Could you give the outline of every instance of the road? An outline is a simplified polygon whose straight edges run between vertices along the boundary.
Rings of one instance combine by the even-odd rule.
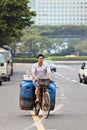
[[[57,89],[56,96],[56,105],[54,111],[51,111],[49,116],[48,119],[43,119],[42,114],[42,112],[41,111],[39,117],[34,115],[34,111],[28,111],[20,110],[19,105],[19,99],[20,83],[26,71],[30,71],[32,64],[14,64],[14,73],[12,77],[11,76],[11,81],[7,82],[3,82],[2,86],[0,88],[0,130],[46,130],[87,130],[87,106],[86,102],[87,98],[87,85],[79,83],[78,75],[78,71],[80,66],[80,64],[68,64],[66,65],[62,64],[58,64],[57,67],[57,72],[53,73],[52,74],[53,79],[56,83],[56,91]]]

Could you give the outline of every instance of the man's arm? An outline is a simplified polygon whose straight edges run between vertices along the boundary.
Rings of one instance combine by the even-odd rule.
[[[48,72],[48,77],[51,81],[52,79],[51,72]]]
[[[50,71],[50,66],[48,64],[47,69],[48,77],[51,81],[52,80],[51,69]]]
[[[32,76],[33,80],[36,81],[37,79],[36,75],[33,73]]]
[[[37,79],[37,78],[35,74],[35,63],[32,67],[31,72],[32,77],[35,82]]]

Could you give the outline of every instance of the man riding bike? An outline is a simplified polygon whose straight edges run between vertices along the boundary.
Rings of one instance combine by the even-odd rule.
[[[36,98],[36,102],[40,101],[39,100],[39,96],[40,92],[39,84],[37,80],[39,79],[37,78],[44,78],[48,77],[51,81],[51,72],[50,68],[48,64],[44,62],[44,55],[43,54],[39,54],[37,57],[38,62],[33,65],[31,71],[32,76],[36,90],[35,89]]]

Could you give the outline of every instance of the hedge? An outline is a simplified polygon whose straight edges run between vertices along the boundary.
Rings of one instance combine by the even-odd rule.
[[[13,58],[13,62],[18,63],[34,63],[38,60],[35,58]]]
[[[66,61],[69,60],[67,61],[71,60],[69,61],[75,60],[75,61],[79,60],[77,61],[82,60],[87,60],[87,56],[79,56],[71,57],[57,56],[48,56],[50,57],[45,58],[49,60],[60,61],[64,61],[62,60]],[[29,58],[23,57],[25,58],[21,58],[17,57],[19,58],[13,58],[13,62],[20,63],[33,63],[37,62],[37,58]]]

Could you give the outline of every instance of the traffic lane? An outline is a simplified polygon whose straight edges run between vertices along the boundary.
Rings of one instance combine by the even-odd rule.
[[[30,125],[34,123],[34,121],[32,119],[32,113],[31,115],[30,111],[26,111],[20,110],[19,105],[19,95],[20,87],[20,83],[23,78],[22,78],[24,73],[25,73],[26,70],[25,65],[18,64],[14,64],[14,73],[12,77],[11,76],[11,81],[7,82],[3,82],[3,84],[0,88],[0,104],[1,102],[0,107],[0,129],[3,130],[22,130],[26,128],[28,127],[26,126],[32,126]],[[34,129],[34,130],[38,129],[34,125],[32,130]]]
[[[82,84],[80,84],[77,82],[72,82],[74,81],[60,76],[56,75],[56,73],[52,73],[53,78],[57,83],[57,91],[56,102],[56,106],[54,111],[51,111],[49,118],[46,120],[42,120],[42,116],[40,114],[40,120],[44,126],[46,130],[47,129],[56,129],[54,130],[58,129],[62,129],[67,130],[65,129],[74,130],[72,129],[78,130],[82,130],[82,129],[84,125],[84,129],[86,129],[86,122],[87,124],[86,120],[87,116],[85,116],[87,112],[87,106],[85,106],[86,95],[86,91],[84,89],[85,87],[86,89],[86,85],[84,85],[84,88],[83,88]],[[65,72],[67,73],[64,73],[65,75],[69,72]],[[84,92],[85,92],[85,96],[84,97]],[[72,73],[71,78],[73,75]],[[82,97],[80,96],[83,95]],[[68,71],[68,69],[66,70]],[[80,90],[79,88],[80,86]],[[58,125],[57,123],[58,121]],[[50,127],[49,125],[50,123]],[[78,125],[79,124],[81,125]]]
[[[72,82],[72,80],[68,80],[59,76],[55,76],[55,80],[59,80],[57,81],[58,83],[59,89],[57,89],[57,96],[59,95],[58,99],[57,100],[57,105],[59,102],[59,106],[62,102],[63,106],[60,110],[56,111],[55,116],[56,120],[54,124],[56,124],[57,121],[58,123],[59,124],[55,125],[57,129],[72,130],[74,129],[77,130],[87,129],[87,125],[86,127],[87,121],[87,106],[86,102],[87,96],[87,85],[83,85],[79,83]],[[49,127],[53,127],[53,125],[50,119],[51,124],[50,122],[51,126]],[[63,92],[63,97],[62,95]],[[53,116],[52,118],[54,118]]]
[[[31,67],[31,64],[29,68],[29,64],[14,64],[14,73],[12,77],[11,76],[11,81],[9,82],[3,82],[3,85],[0,92],[0,100],[2,100],[2,97],[3,99],[3,100],[0,111],[1,114],[0,119],[1,123],[0,124],[0,129],[3,130],[16,130],[14,129],[23,130],[30,130],[28,129],[36,130],[34,129],[42,130],[39,127],[40,126],[44,127],[43,128],[43,130],[45,129],[45,126],[43,126],[43,123],[42,123],[44,119],[43,118],[42,113],[40,113],[39,118],[39,119],[34,121],[33,119],[32,121],[33,117],[35,119],[36,117],[35,115],[30,112],[32,111],[26,111],[20,110],[19,105],[19,95],[20,87],[20,83],[23,78],[23,73],[24,75],[26,71],[30,71]],[[5,95],[5,97],[3,98],[3,95]],[[48,124],[48,128],[49,130],[49,126]],[[38,127],[36,127],[37,125]]]
[[[87,97],[86,95],[86,91],[83,89],[82,84],[77,83],[79,82],[73,82],[75,81],[59,76],[55,74],[57,73],[53,73],[53,78],[57,84],[57,93],[56,102],[56,106],[54,111],[50,113],[50,115],[48,119],[48,122],[46,121],[44,120],[43,124],[47,130],[49,128],[50,130],[52,129],[59,130],[57,129],[71,130],[75,129],[76,130],[82,130],[84,125],[85,130],[86,129],[87,117],[86,115],[87,111],[87,104],[85,107],[85,101]],[[48,123],[49,121],[50,122],[50,126],[48,128]],[[84,90],[85,92],[85,97],[84,94]],[[79,91],[79,87],[81,87],[80,89]],[[86,87],[86,85],[83,86]],[[84,114],[83,112],[84,110]],[[84,96],[81,96],[82,95]],[[79,124],[81,125],[78,125]]]
[[[12,77],[11,76],[11,81],[9,82],[3,82],[2,90],[0,95],[0,99],[2,99],[3,95],[6,95],[4,99],[3,97],[3,101],[1,106],[2,106],[0,110],[2,112],[0,112],[1,114],[0,119],[1,117],[0,121],[1,119],[0,128],[2,130],[16,130],[14,129],[23,130],[27,130],[31,129],[34,130],[36,129],[41,130],[41,128],[43,127],[43,129],[42,130],[46,129],[45,128],[45,125],[44,127],[42,121],[44,120],[42,114],[43,113],[40,113],[39,118],[38,120],[32,120],[34,117],[34,119],[36,118],[35,114],[32,114],[31,111],[26,111],[20,110],[19,105],[19,95],[20,87],[20,83],[23,78],[23,74],[27,73],[26,72],[26,71],[30,71],[31,67],[31,64],[29,68],[29,64],[14,64],[14,73]],[[42,126],[42,127],[41,127],[38,126]],[[49,126],[48,127],[49,129]]]
[[[80,65],[79,64],[75,65],[66,65],[60,64],[62,65],[57,65],[57,74],[61,76],[62,77],[66,77],[68,79],[73,80],[79,82],[78,72],[79,72]]]
[[[19,86],[21,79],[22,81],[22,76],[25,72],[26,70],[25,65],[21,65],[21,68],[20,65],[17,65],[14,75],[12,77],[11,82],[8,82],[8,86],[4,86],[13,89],[9,91],[12,91],[13,91],[12,96],[9,97],[14,97],[10,99],[9,105],[12,104],[12,103],[14,99],[13,108],[12,106],[6,111],[5,112],[4,124],[2,120],[3,125],[0,124],[2,127],[0,128],[4,128],[1,130],[16,130],[14,129],[23,130],[28,130],[29,128],[33,130],[38,129],[35,126],[35,124],[41,125],[38,123],[41,123],[44,127],[46,129],[51,129],[49,130],[55,129],[55,130],[60,128],[61,129],[67,129],[67,126],[68,122],[70,122],[70,125],[71,125],[72,124],[72,120],[70,118],[75,119],[76,121],[75,113],[74,115],[73,109],[74,109],[71,105],[69,107],[70,101],[72,105],[75,102],[70,98],[72,97],[71,94],[70,95],[71,97],[69,98],[68,94],[71,92],[67,92],[67,86],[71,87],[71,82],[66,80],[67,79],[61,78],[62,77],[56,75],[56,73],[52,73],[53,77],[56,82],[58,82],[57,87],[56,102],[56,106],[54,111],[51,111],[49,118],[46,120],[43,119],[42,114],[42,112],[39,116],[39,120],[38,120],[35,122],[32,120],[30,111],[21,111],[19,108],[18,100],[19,90]],[[13,80],[14,84],[14,86],[12,82]],[[77,115],[77,120],[78,118],[78,113]],[[6,108],[6,105],[3,106]],[[27,69],[28,71],[28,67],[27,65]],[[10,112],[10,108],[12,108],[11,110]],[[76,125],[75,123],[75,127],[76,129]],[[69,90],[73,91],[72,89]],[[8,91],[8,96],[9,94],[9,92]],[[73,125],[72,130],[74,127]],[[61,90],[60,88],[61,85]],[[7,120],[8,117],[8,122]],[[66,118],[66,123],[65,121]],[[63,120],[63,125],[62,123]],[[58,122],[59,124],[56,123]],[[74,121],[73,124],[74,126]],[[72,110],[71,108],[73,108]],[[16,114],[15,112],[16,110]],[[78,123],[77,121],[76,123]],[[4,125],[5,123],[5,127]],[[77,128],[76,130],[78,130]],[[4,111],[3,112],[4,114]],[[34,118],[34,115],[33,116]],[[2,117],[3,119],[3,116]]]

